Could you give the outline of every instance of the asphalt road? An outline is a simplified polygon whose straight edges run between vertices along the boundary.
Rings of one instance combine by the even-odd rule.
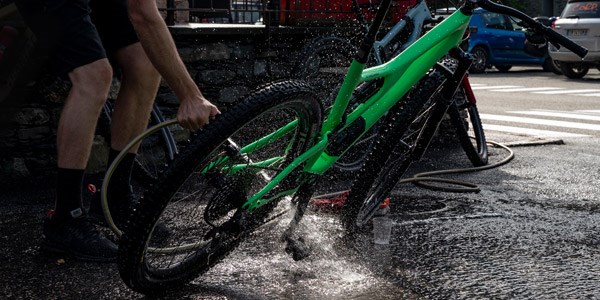
[[[600,293],[600,237],[600,187],[598,183],[600,164],[599,136],[595,130],[562,127],[497,120],[484,118],[485,124],[525,128],[525,132],[517,133],[495,130],[486,131],[490,140],[513,145],[514,161],[497,168],[478,172],[449,176],[477,184],[481,189],[481,193],[467,194],[432,191],[405,184],[398,187],[393,194],[390,216],[394,221],[391,244],[387,246],[374,246],[366,236],[365,243],[351,250],[340,246],[341,231],[334,213],[312,211],[306,218],[303,229],[314,253],[304,261],[294,262],[283,250],[284,245],[276,241],[277,231],[262,233],[261,237],[244,244],[227,259],[183,289],[168,295],[169,299],[496,299],[596,299]],[[83,263],[42,253],[38,249],[42,219],[45,211],[52,205],[53,191],[49,180],[3,190],[0,194],[0,294],[6,299],[136,299],[144,297],[131,291],[120,281],[115,265]],[[517,116],[512,111],[548,110],[562,111],[590,111],[599,109],[600,101],[591,96],[574,96],[564,105],[565,98],[521,92],[515,100],[511,98],[515,92],[484,92],[477,93],[481,114]],[[571,88],[575,83],[545,73],[519,70],[505,74],[492,73],[472,76],[473,85],[509,85],[537,87],[536,82],[551,86]],[[417,172],[470,166],[459,146],[447,138],[435,142],[421,163],[410,170],[409,176]],[[327,177],[321,184],[329,190],[340,190],[348,186],[346,182]],[[500,161],[508,154],[503,148],[490,148],[491,164]],[[534,130],[579,134],[584,136],[558,136],[530,134]],[[527,115],[527,117],[565,121],[564,117]],[[599,120],[569,120],[576,123],[600,124]],[[547,106],[554,101],[565,106]]]

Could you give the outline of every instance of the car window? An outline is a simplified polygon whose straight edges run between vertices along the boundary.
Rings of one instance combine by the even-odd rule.
[[[512,19],[514,18],[509,17],[508,19],[510,20],[511,26],[513,31],[522,31],[524,30],[523,27],[518,24],[518,20]]]
[[[568,3],[563,11],[561,18],[572,18],[576,17],[581,18],[600,18],[600,1],[580,1],[576,2],[572,2]]]
[[[512,30],[511,26],[510,25],[506,20],[502,14],[494,13],[490,12],[486,12],[481,14],[482,20],[486,28],[497,29]]]

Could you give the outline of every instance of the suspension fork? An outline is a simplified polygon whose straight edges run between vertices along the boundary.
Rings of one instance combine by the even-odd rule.
[[[453,72],[442,65],[438,63],[435,68],[445,74],[447,78],[442,85],[441,92],[437,95],[430,115],[425,123],[424,127],[412,152],[412,160],[417,160],[421,159],[441,122],[449,106],[453,104],[454,100],[454,96],[459,86],[465,84],[466,75],[473,61],[472,57],[467,53],[458,48],[455,48],[449,52],[450,56],[458,60],[458,64],[457,69]]]
[[[465,95],[469,104],[474,105],[476,105],[476,98],[473,92],[468,75],[469,74],[465,74],[461,83],[461,87],[462,86],[465,93]]]

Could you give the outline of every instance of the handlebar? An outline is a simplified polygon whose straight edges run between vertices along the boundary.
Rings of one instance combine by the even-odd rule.
[[[570,50],[582,58],[588,53],[587,49],[575,43],[571,40],[552,29],[538,22],[524,13],[516,9],[487,0],[469,0],[467,4],[476,5],[489,11],[508,15],[522,20],[528,28],[547,37],[549,41],[555,44],[559,44]]]

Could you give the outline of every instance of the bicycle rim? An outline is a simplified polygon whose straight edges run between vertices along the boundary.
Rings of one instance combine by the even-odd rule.
[[[278,201],[291,198],[282,196],[250,214],[241,208],[246,199],[258,191],[298,155],[314,142],[315,130],[320,122],[320,107],[316,99],[307,87],[293,82],[288,82],[275,85],[251,96],[248,100],[224,113],[202,131],[166,171],[159,181],[162,185],[145,194],[147,199],[141,202],[126,229],[120,244],[120,273],[125,282],[135,290],[146,293],[172,287],[184,283],[210,268],[228,254],[250,233],[266,221],[283,214],[285,204]],[[249,144],[296,120],[299,124],[292,130],[269,140],[263,147],[246,152]],[[157,223],[169,229],[170,233],[166,236],[164,230],[153,229]]]

